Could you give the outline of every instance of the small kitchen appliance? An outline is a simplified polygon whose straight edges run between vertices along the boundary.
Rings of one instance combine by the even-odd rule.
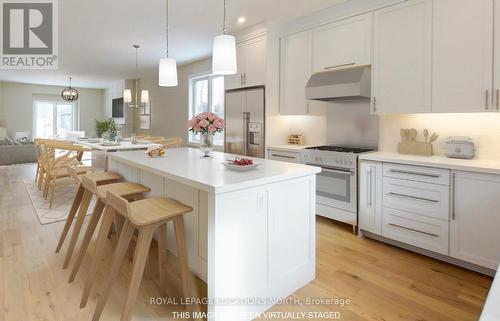
[[[445,144],[445,151],[446,149],[445,155],[450,158],[471,159],[475,157],[475,149],[473,140],[469,137],[463,136],[453,136],[449,137]]]

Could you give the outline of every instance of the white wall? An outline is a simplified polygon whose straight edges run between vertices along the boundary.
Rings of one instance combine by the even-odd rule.
[[[2,112],[0,118],[5,120],[8,130],[9,135],[19,131],[24,131],[33,132],[33,95],[55,95],[59,96],[64,87],[27,84],[7,82],[3,82],[0,88],[0,104]],[[104,90],[100,89],[96,89],[78,88],[80,94],[78,102],[79,114],[79,129],[84,131],[89,135],[95,132],[95,119],[102,120],[104,117]]]
[[[173,137],[177,137],[182,138],[186,143],[187,139],[187,131],[186,124],[188,120],[189,112],[189,79],[192,77],[211,73],[211,59],[206,59],[178,67],[178,87],[162,87],[158,86],[158,71],[148,76],[140,79],[140,89],[148,89],[151,102],[151,130],[139,130],[138,112],[135,113],[135,132],[138,134],[148,134],[156,136]]]
[[[495,159],[500,160],[500,114],[496,113],[463,113],[461,114],[423,114],[401,115],[387,115],[379,116],[379,150],[384,151],[393,152],[397,152],[397,143],[401,140],[400,133],[400,128],[413,128],[417,129],[419,133],[418,140],[423,140],[422,130],[427,128],[431,134],[435,132],[440,135],[433,148],[435,155],[444,155],[444,144],[446,139],[450,136],[468,136],[474,139],[477,151],[477,158],[484,159]]]

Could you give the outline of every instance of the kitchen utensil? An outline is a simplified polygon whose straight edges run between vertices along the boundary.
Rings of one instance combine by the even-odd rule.
[[[440,135],[438,135],[435,133],[433,133],[429,141],[430,145],[431,144],[435,141],[436,141],[439,136]]]
[[[416,140],[417,134],[417,130],[413,128],[409,130],[410,140],[410,141],[415,142]]]
[[[425,140],[426,144],[428,142],[428,138],[429,132],[427,129],[424,129],[423,133]]]

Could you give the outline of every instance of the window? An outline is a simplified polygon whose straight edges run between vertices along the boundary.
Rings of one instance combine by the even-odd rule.
[[[214,75],[205,76],[194,78],[190,80],[190,100],[189,117],[190,119],[196,115],[203,112],[212,112],[218,115],[219,117],[224,118],[224,76]],[[214,137],[214,144],[221,146],[224,144],[224,133],[217,133]],[[199,135],[189,132],[189,143],[199,143]]]
[[[76,130],[77,124],[76,104],[54,100],[53,101],[45,99],[34,99],[34,137],[43,138],[47,138],[57,136],[66,136],[67,132]]]

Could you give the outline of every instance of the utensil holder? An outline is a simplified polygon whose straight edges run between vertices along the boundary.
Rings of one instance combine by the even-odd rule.
[[[415,155],[426,156],[432,156],[433,154],[432,144],[430,143],[415,141],[412,141],[408,142],[402,142],[398,143],[398,153],[403,154]]]

